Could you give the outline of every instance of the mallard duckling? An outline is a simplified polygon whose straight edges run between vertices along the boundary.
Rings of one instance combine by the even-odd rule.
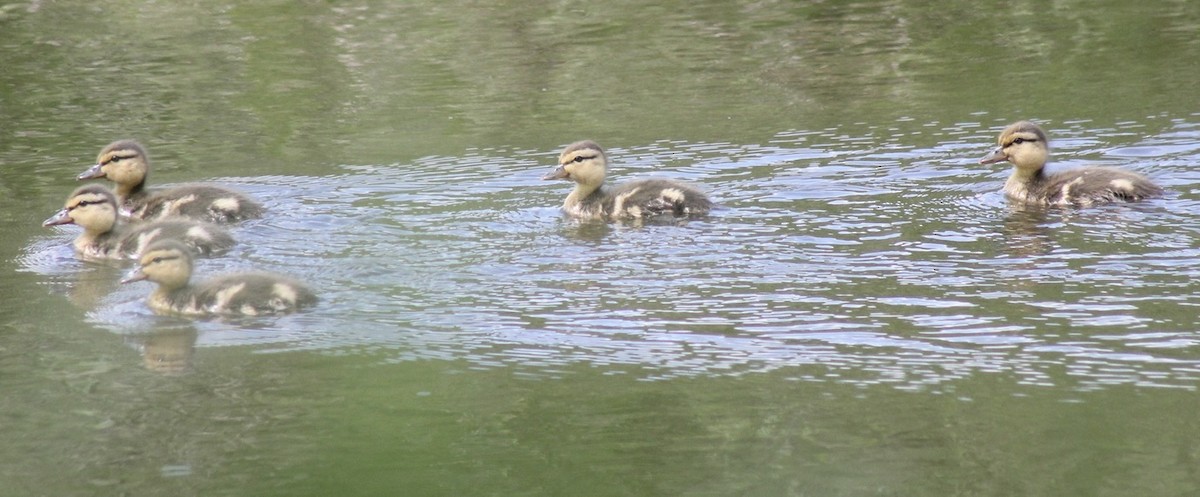
[[[220,315],[258,315],[290,312],[315,304],[318,298],[307,286],[295,280],[277,274],[258,272],[228,274],[194,285],[188,284],[193,268],[192,254],[186,246],[174,240],[160,240],[147,248],[142,255],[138,265],[121,283],[149,280],[159,285],[147,300],[149,307],[157,313],[193,316]]]
[[[151,220],[174,216],[179,216],[219,223],[233,223],[262,216],[262,206],[243,194],[226,188],[208,185],[190,184],[154,192],[144,189],[149,170],[149,160],[144,148],[134,140],[121,140],[112,143],[103,148],[97,158],[97,163],[77,176],[78,180],[105,178],[116,183],[116,193],[123,210],[128,216],[136,219]]]
[[[85,230],[73,241],[74,248],[85,258],[98,259],[135,258],[149,244],[157,240],[167,238],[178,239],[201,255],[210,255],[228,250],[235,242],[228,232],[221,227],[208,223],[180,218],[133,224],[124,224],[119,217],[116,197],[103,185],[86,185],[75,190],[68,198],[63,209],[45,221],[42,226],[77,224]]]
[[[568,179],[576,183],[574,190],[567,196],[562,209],[569,215],[586,219],[635,219],[666,215],[676,216],[703,215],[709,212],[713,205],[706,195],[694,187],[670,180],[652,179],[627,182],[608,189],[603,184],[606,175],[607,157],[602,148],[593,141],[587,140],[571,144],[562,151],[558,159],[559,166],[549,173],[543,176],[543,180]]]
[[[1006,161],[1012,162],[1014,168],[1004,187],[1005,193],[1012,199],[1027,203],[1047,205],[1074,205],[1083,206],[1116,201],[1138,201],[1162,194],[1162,189],[1140,174],[1110,167],[1090,166],[1049,174],[1043,170],[1049,155],[1047,135],[1040,127],[1030,121],[1018,121],[1005,128],[998,137],[998,147],[979,160],[982,165]]]

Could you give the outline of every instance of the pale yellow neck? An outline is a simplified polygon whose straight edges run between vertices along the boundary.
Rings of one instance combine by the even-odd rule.
[[[133,185],[117,183],[115,186],[115,193],[119,204],[127,201],[136,191],[140,191],[142,184]]]
[[[1033,169],[1013,168],[1013,171],[1005,183],[1004,190],[1008,196],[1021,200],[1028,200],[1031,187],[1039,180],[1042,173],[1042,169]]]
[[[585,199],[599,188],[599,185],[587,185],[580,183],[576,183],[575,187],[565,200],[565,205],[579,204]]]
[[[85,231],[74,240],[73,244],[77,251],[83,253],[87,253],[93,250],[92,247],[95,244],[98,234],[87,231]]]

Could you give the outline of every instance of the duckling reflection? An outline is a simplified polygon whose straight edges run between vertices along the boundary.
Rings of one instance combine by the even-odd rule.
[[[118,280],[120,279],[121,269],[116,261],[104,261],[108,263],[96,264],[87,264],[81,270],[74,274],[74,279],[69,282],[65,291],[67,299],[78,308],[91,311],[98,308],[107,297],[111,296],[118,286]]]
[[[558,160],[559,166],[544,176],[542,180],[565,179],[575,182],[575,187],[563,203],[563,211],[571,216],[583,219],[602,220],[641,219],[662,216],[683,217],[707,214],[714,206],[705,194],[693,187],[672,180],[652,179],[627,182],[608,189],[604,184],[608,159],[602,148],[593,141],[586,140],[571,144],[562,151]]]
[[[190,316],[249,316],[284,313],[315,305],[317,296],[303,283],[281,275],[262,272],[251,272],[227,274],[193,285],[188,285],[194,267],[192,254],[186,246],[174,240],[161,240],[152,244],[143,252],[138,265],[121,283],[128,283],[145,280],[159,284],[147,299],[148,306],[157,313]]]
[[[119,217],[116,197],[102,185],[86,185],[75,190],[68,198],[63,209],[43,222],[43,226],[76,224],[85,230],[73,242],[76,252],[85,259],[113,259],[134,258],[151,243],[157,240],[169,238],[178,239],[200,255],[214,255],[228,250],[235,242],[231,235],[221,227],[212,224],[180,218],[128,225],[122,222]]]
[[[189,326],[183,328],[164,330],[143,335],[136,335],[133,339],[141,350],[143,364],[146,369],[153,372],[167,375],[180,374],[191,371],[198,332],[193,328]]]
[[[105,178],[116,183],[116,194],[120,204],[131,218],[150,220],[174,216],[179,216],[219,223],[232,223],[263,216],[263,207],[243,194],[226,188],[209,185],[186,185],[155,192],[148,191],[145,186],[149,170],[149,160],[145,150],[140,144],[132,140],[121,140],[112,143],[103,148],[97,158],[97,163],[77,176],[77,180]]]
[[[998,147],[979,160],[982,165],[1006,161],[1011,162],[1015,168],[1003,187],[1008,198],[1021,202],[1045,205],[1066,205],[1085,206],[1116,201],[1138,201],[1163,194],[1162,189],[1140,174],[1109,167],[1091,166],[1050,174],[1043,170],[1049,155],[1047,135],[1040,127],[1030,121],[1020,121],[1007,126],[998,137]]]
[[[1046,224],[1049,219],[1047,207],[1043,206],[1026,204],[1014,204],[1009,207],[1009,213],[1004,219],[1002,228],[1005,239],[1005,244],[1011,255],[1018,257],[1027,257],[1043,255],[1051,253],[1057,246],[1052,235],[1052,231]],[[1035,264],[1029,263],[1029,269],[1034,268]]]
[[[612,235],[615,231],[614,226],[608,223],[564,223],[559,229],[559,233],[566,239],[575,241],[586,247],[594,247],[601,246],[604,240]]]

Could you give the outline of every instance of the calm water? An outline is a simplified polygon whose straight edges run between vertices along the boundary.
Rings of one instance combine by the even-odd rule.
[[[453,3],[107,4],[69,2],[0,4],[0,165],[3,169],[0,329],[0,482],[15,495],[1187,495],[1199,491],[1200,285],[1200,112],[1194,92],[1200,71],[1200,7],[1191,3],[1088,2],[930,5],[913,1],[730,4]],[[261,198],[272,214],[233,229],[241,244],[227,257],[200,261],[198,277],[252,267],[288,272],[317,286],[324,301],[311,312],[270,319],[192,320],[156,316],[143,305],[150,284],[115,285],[129,265],[78,262],[68,245],[77,229],[41,229],[102,145],[119,137],[138,137],[150,147],[156,185],[211,179]],[[1167,197],[1136,205],[1044,210],[1010,206],[1000,192],[1008,168],[976,164],[1005,123],[1036,118],[1051,132],[1055,168],[1102,163],[1144,172],[1171,190]],[[708,218],[648,226],[572,222],[557,211],[570,185],[540,181],[562,145],[588,136],[609,147],[612,181],[668,175],[709,190],[722,207]]]

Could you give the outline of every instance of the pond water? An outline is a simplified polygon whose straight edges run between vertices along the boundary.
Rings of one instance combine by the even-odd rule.
[[[605,4],[561,2],[159,4],[63,2],[0,3],[0,82],[3,251],[0,314],[0,479],[18,495],[481,495],[1185,495],[1199,490],[1200,428],[1194,417],[1200,383],[1200,170],[1199,65],[1200,9],[1188,2],[1165,3],[1153,12],[1134,2],[983,5],[953,1],[935,9],[917,1]],[[270,215],[232,228],[239,244],[228,256],[198,261],[197,278],[251,267],[285,272],[311,283],[323,299],[312,311],[275,318],[194,320],[154,315],[143,303],[151,284],[117,285],[130,264],[79,261],[68,246],[76,227],[42,228],[105,142],[135,136],[149,147],[157,186],[201,180],[227,184],[262,200]],[[1008,164],[978,165],[1004,124],[1028,117],[1050,132],[1055,169],[1104,163],[1145,173],[1170,191],[1163,199],[1082,209],[1041,209],[1010,205],[1001,192]],[[611,181],[652,177],[681,178],[709,192],[721,207],[708,217],[647,225],[573,221],[558,210],[570,184],[542,181],[564,143],[593,138],[609,149]]]

